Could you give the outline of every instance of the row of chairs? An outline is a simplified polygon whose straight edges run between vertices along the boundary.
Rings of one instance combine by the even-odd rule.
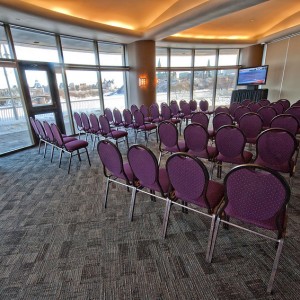
[[[170,156],[166,163],[166,168],[159,167],[158,160],[152,151],[143,145],[132,145],[129,149],[127,155],[128,162],[124,162],[121,154],[116,146],[108,140],[98,142],[97,148],[100,159],[103,165],[104,174],[107,179],[104,207],[107,207],[109,188],[111,182],[123,185],[132,190],[129,212],[129,218],[132,222],[133,218],[137,192],[150,195],[151,199],[156,198],[164,200],[166,204],[163,221],[162,234],[166,238],[167,229],[171,206],[178,205],[182,207],[184,211],[191,210],[199,213],[203,216],[211,218],[211,224],[206,255],[206,260],[211,263],[220,222],[231,225],[277,242],[278,246],[267,291],[271,292],[283,244],[286,226],[286,206],[290,198],[290,189],[284,178],[278,173],[268,168],[256,165],[241,165],[231,170],[226,176],[223,184],[210,180],[208,170],[200,159],[185,153],[177,153]],[[230,218],[271,231],[277,232],[277,238],[271,235],[264,234],[232,221]],[[198,207],[203,210],[196,209],[192,206]]]
[[[30,117],[30,122],[34,131],[36,135],[39,140],[39,148],[38,150],[40,154],[41,143],[44,143],[44,158],[45,158],[48,144],[51,148],[51,164],[53,159],[54,149],[59,150],[59,169],[61,165],[62,155],[64,153],[69,154],[68,174],[70,173],[71,162],[74,155],[77,155],[79,160],[81,161],[80,149],[84,149],[85,150],[88,160],[90,167],[91,165],[90,160],[87,148],[88,146],[88,142],[69,136],[62,134],[60,130],[56,124],[52,123],[51,125],[46,121],[42,122],[36,118]]]

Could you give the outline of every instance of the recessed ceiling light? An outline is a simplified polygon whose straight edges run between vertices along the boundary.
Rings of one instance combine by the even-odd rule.
[[[250,19],[250,22],[254,22],[254,19]]]

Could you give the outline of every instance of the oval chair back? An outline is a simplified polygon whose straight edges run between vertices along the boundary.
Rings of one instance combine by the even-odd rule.
[[[170,120],[172,116],[171,115],[171,111],[170,107],[166,104],[165,104],[161,106],[161,114],[164,121]]]
[[[150,117],[149,116],[149,111],[147,106],[143,104],[140,106],[140,110],[144,116],[144,118]]]
[[[81,118],[79,114],[80,113],[74,112],[74,117],[77,127],[77,128],[79,131],[83,129],[83,126]]]
[[[158,121],[160,117],[159,112],[159,108],[157,104],[155,103],[154,103],[150,106],[149,111],[150,109],[150,114],[153,119],[153,121]]]
[[[251,112],[255,112],[255,113],[263,106],[258,102],[253,102],[251,103],[247,106],[250,110]]]
[[[234,117],[234,113],[236,109],[240,106],[241,106],[241,104],[237,102],[234,102],[230,104],[229,109],[229,114],[233,117]]]
[[[123,112],[124,123],[125,127],[127,127],[133,123],[133,119],[131,111],[128,109],[124,109]]]
[[[234,119],[238,124],[239,122],[239,120],[241,117],[242,116],[246,113],[250,112],[250,109],[248,107],[244,106],[240,106],[235,110],[234,115]]]
[[[123,122],[121,113],[119,109],[118,108],[114,108],[113,113],[114,118],[115,122],[115,125],[118,126],[118,125],[122,125]]]
[[[270,103],[270,100],[266,99],[262,99],[257,102],[259,103],[263,106],[267,106],[270,105],[271,101]]]
[[[287,99],[279,99],[277,102],[281,103],[284,107],[284,111],[286,111],[290,106],[291,105],[289,100]]]
[[[208,111],[209,105],[208,101],[206,100],[201,100],[199,103],[200,110],[204,112]]]
[[[299,124],[297,119],[293,116],[289,114],[282,114],[275,116],[272,120],[270,126],[272,128],[282,128],[290,132],[291,132],[295,137],[299,130]]]
[[[35,118],[35,123],[40,136],[42,139],[47,140],[47,136],[44,128],[40,120],[36,119]]]
[[[250,112],[245,114],[240,118],[239,127],[242,131],[244,134],[246,138],[248,143],[255,143],[256,141],[257,136],[259,135],[262,130],[263,122],[261,118],[258,114],[253,112]]]
[[[205,113],[201,112],[198,112],[194,113],[191,119],[191,122],[194,123],[198,123],[202,125],[203,127],[207,129],[209,124],[209,119],[207,115]]]
[[[133,116],[134,112],[134,111],[138,110],[138,106],[134,104],[131,105],[131,109],[130,109]]]
[[[100,128],[99,121],[96,115],[92,113],[91,115],[90,113],[90,120],[91,128],[93,132],[93,133],[97,133],[100,132]]]
[[[170,107],[171,111],[174,116],[179,114],[180,113],[180,109],[178,104],[176,100],[172,100],[170,103]]]
[[[270,106],[274,108],[277,114],[278,116],[278,114],[282,114],[284,111],[285,110],[283,105],[282,103],[277,101],[278,102],[271,103]]]
[[[109,123],[113,123],[114,122],[113,115],[113,114],[110,108],[105,108],[104,110],[104,114],[107,118],[109,122]]]
[[[108,118],[104,115],[100,115],[99,118],[99,122],[101,127],[101,131],[104,136],[110,133],[111,132],[111,128],[110,127]]]
[[[186,143],[187,148],[191,151],[197,153],[201,153],[201,152],[206,150],[208,145],[209,136],[207,131],[203,125],[196,123],[192,123],[187,126],[184,131],[184,139]]]
[[[233,125],[233,120],[230,115],[224,112],[223,112],[216,114],[213,119],[212,124],[213,122],[213,129],[215,133],[220,127],[221,127],[225,125]]]
[[[178,131],[176,126],[171,122],[167,121],[164,121],[160,123],[158,127],[158,132],[160,140],[159,146],[159,150],[162,151],[162,145],[166,146],[168,148],[172,148],[172,147],[176,148],[177,147],[178,149]],[[178,151],[179,151],[179,149],[175,150]]]
[[[62,136],[62,135],[59,128],[58,128],[56,124],[52,123],[51,125],[51,129],[55,140],[57,144],[60,148],[64,148],[64,142]]]
[[[258,110],[257,113],[259,114],[263,121],[263,127],[266,128],[270,127],[271,120],[277,115],[277,113],[275,109],[273,107],[269,106],[264,106]]]
[[[192,99],[192,100],[189,101],[190,108],[192,112],[198,111],[197,110],[197,101]]]
[[[83,130],[86,132],[88,132],[90,129],[90,123],[88,117],[86,113],[82,112],[81,114],[81,118],[83,126]]]
[[[134,115],[134,117],[135,121],[138,126],[143,126],[144,124],[144,117],[143,113],[139,110],[136,110],[133,115]]]
[[[49,142],[54,143],[55,141],[54,136],[52,132],[50,124],[47,121],[43,121],[43,126],[47,137],[49,141]]]
[[[222,112],[229,114],[230,114],[229,108],[225,106],[219,106],[217,107],[216,107],[215,111],[215,115]]]

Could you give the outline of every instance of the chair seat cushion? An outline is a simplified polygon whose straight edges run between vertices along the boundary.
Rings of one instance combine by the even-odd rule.
[[[140,125],[139,129],[147,131],[149,131],[157,128],[158,127],[154,124],[145,124],[141,126]]]
[[[181,152],[185,152],[187,149],[186,144],[184,140],[180,141],[178,141],[178,148],[177,145],[175,145],[171,147],[168,147],[166,146],[162,149],[165,151],[172,152],[170,153]]]
[[[170,121],[174,124],[176,124],[180,123],[180,119],[174,118],[170,119]]]
[[[66,143],[77,140],[78,139],[74,137],[70,137],[67,136],[63,137],[63,142]]]
[[[244,151],[243,154],[243,158],[241,155],[234,157],[226,157],[220,153],[218,155],[216,159],[219,161],[235,164],[240,164],[249,163],[251,160],[253,156],[253,154],[252,153],[248,151]]]
[[[88,146],[88,142],[83,140],[80,140],[76,139],[76,140],[68,142],[69,143],[65,143],[65,147],[67,150],[71,152],[79,149],[84,148]]]
[[[217,152],[218,153],[216,148],[211,146],[207,146],[207,149],[205,149],[199,152],[197,151],[189,150],[188,153],[195,156],[202,158],[208,159],[212,159],[217,156]]]
[[[295,163],[292,159],[290,162],[287,161],[281,164],[272,164],[267,162],[263,160],[262,160],[260,156],[258,156],[254,162],[256,164],[270,168],[279,172],[288,173],[292,173],[294,168]]]
[[[125,131],[114,130],[112,131],[108,134],[107,135],[108,137],[112,137],[112,138],[116,139],[127,136],[129,134]]]
[[[154,118],[152,121],[152,122],[157,123],[161,122],[162,121],[163,121],[162,117],[157,117],[159,118]]]

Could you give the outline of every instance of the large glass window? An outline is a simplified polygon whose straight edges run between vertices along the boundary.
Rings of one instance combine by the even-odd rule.
[[[168,72],[156,72],[157,83],[156,88],[156,101],[159,105],[164,102],[167,102],[168,86]]]
[[[95,71],[67,70],[66,72],[67,78],[70,97],[72,112],[84,112],[88,114],[93,113],[99,115],[101,111],[100,110],[100,102],[98,84],[97,76],[97,72]]]
[[[215,80],[215,70],[206,70],[204,71],[195,71],[194,74],[194,82],[193,99],[198,101],[197,102],[201,100],[206,100],[209,102],[209,106],[213,106],[213,92]]]
[[[0,25],[0,59],[9,59],[13,58],[11,56],[10,50],[8,46],[8,43],[4,28],[4,27]]]
[[[156,48],[156,67],[167,67],[168,65],[168,52],[167,48]]]
[[[103,71],[102,73],[101,71],[102,86],[104,101],[104,107],[106,108],[110,108],[112,111],[115,107],[117,108],[122,112],[125,108],[125,93],[124,76],[124,72],[120,71]]]
[[[217,82],[216,95],[215,106],[226,105],[230,105],[232,91],[233,91],[236,85],[237,71],[236,69],[229,69],[227,70],[219,70],[217,76]]]
[[[190,49],[171,49],[171,67],[191,67],[192,65],[192,50]]]
[[[195,50],[195,59],[194,66],[197,67],[208,67],[215,66],[216,64],[216,50],[209,50],[211,49],[205,50]]]
[[[219,52],[219,60],[218,65],[221,66],[230,66],[237,65],[238,61],[239,49],[220,49]]]
[[[13,68],[0,67],[0,125],[1,129],[0,134],[0,154],[28,146],[32,145],[32,143],[26,118],[24,109],[19,87],[18,87],[15,69]]]
[[[171,74],[171,88],[170,99],[180,101],[178,100],[184,99],[188,101],[191,99],[190,91],[191,85],[191,71],[172,71]]]
[[[79,39],[70,38],[62,37],[61,40],[62,47],[63,51],[64,63],[70,64],[93,65],[96,63],[95,56],[94,46],[92,41],[87,41]]]
[[[105,66],[124,66],[124,46],[122,45],[116,44],[102,43],[98,43],[99,57],[100,61],[100,65]]]
[[[34,61],[49,62],[59,62],[55,36],[50,34],[45,34],[43,33],[16,28],[11,28],[17,59],[22,60]]]

